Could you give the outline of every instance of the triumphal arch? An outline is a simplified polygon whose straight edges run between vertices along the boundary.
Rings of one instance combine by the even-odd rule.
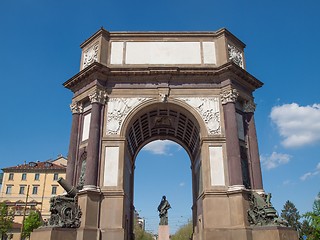
[[[81,45],[82,53],[79,73],[64,83],[64,87],[70,89],[74,94],[71,105],[72,115],[72,125],[67,168],[67,183],[78,187],[77,200],[82,212],[81,223],[76,232],[76,239],[97,239],[120,240],[133,239],[134,181],[135,158],[142,147],[153,140],[168,139],[179,143],[187,152],[191,160],[192,178],[194,240],[224,239],[229,240],[296,239],[295,232],[283,226],[264,192],[262,179],[254,117],[255,106],[253,92],[264,84],[247,72],[244,52],[245,44],[226,29],[210,32],[110,32],[102,28]]]

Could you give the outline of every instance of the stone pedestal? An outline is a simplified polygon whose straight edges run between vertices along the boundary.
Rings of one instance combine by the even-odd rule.
[[[252,239],[255,240],[271,240],[269,239],[276,240],[298,240],[298,233],[294,229],[286,227],[272,226],[263,226],[261,227],[254,227],[252,230]]]
[[[99,223],[99,210],[100,212],[99,206],[101,198],[101,196],[100,192],[92,190],[85,190],[78,193],[78,203],[82,212],[81,223],[80,227],[78,228],[77,235],[77,240],[92,239],[97,239],[99,232],[98,221]]]
[[[158,240],[170,240],[169,226],[167,225],[159,225],[158,232]]]
[[[30,240],[38,240],[42,239],[49,240],[62,240],[60,239],[67,240],[76,240],[77,236],[77,229],[75,228],[63,228],[45,227],[47,228],[42,228],[36,229],[31,233]]]

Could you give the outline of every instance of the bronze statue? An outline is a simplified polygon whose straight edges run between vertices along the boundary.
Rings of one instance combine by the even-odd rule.
[[[51,215],[45,226],[51,227],[74,228],[78,228],[80,225],[81,211],[78,205],[77,200],[77,194],[78,190],[74,187],[68,184],[63,178],[59,178],[58,183],[66,190],[67,194],[65,195],[55,196],[50,199],[50,209]]]
[[[163,196],[161,201],[158,207],[159,214],[160,220],[159,226],[160,225],[168,225],[168,209],[172,208],[171,207],[169,203],[166,199],[166,196]]]
[[[255,192],[253,192],[249,195],[250,207],[247,212],[248,214],[248,220],[250,224],[251,225],[255,225],[262,226],[269,225],[288,226],[288,225],[287,221],[278,216],[278,215],[271,203],[271,194],[263,194],[262,196]]]

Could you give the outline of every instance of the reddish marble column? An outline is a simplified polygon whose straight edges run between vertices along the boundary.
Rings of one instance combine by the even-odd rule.
[[[255,104],[251,101],[248,101],[244,106],[244,112],[246,112],[246,118],[248,126],[247,134],[248,136],[249,159],[251,163],[251,171],[252,171],[251,175],[252,179],[251,180],[252,188],[256,190],[263,190],[263,186],[261,168],[260,160],[259,155],[258,144],[256,131],[254,117]]]
[[[85,172],[85,184],[84,189],[95,189],[97,185],[98,171],[99,158],[100,142],[101,117],[102,104],[105,102],[104,92],[97,90],[89,96],[91,103],[92,103],[91,116],[89,132],[89,137],[87,149],[86,171]]]
[[[229,176],[230,186],[243,186],[243,181],[241,165],[240,149],[238,135],[238,131],[236,117],[235,103],[238,95],[237,91],[234,88],[229,90],[223,91],[221,95],[221,99],[223,106],[225,125],[226,143],[227,153],[227,157],[229,172]]]
[[[72,124],[70,138],[67,167],[66,174],[66,179],[69,184],[74,185],[74,181],[75,177],[74,175],[75,171],[76,156],[77,152],[78,144],[79,129],[80,123],[79,124],[80,115],[82,112],[82,105],[76,102],[76,103],[71,104],[70,106],[72,113]]]

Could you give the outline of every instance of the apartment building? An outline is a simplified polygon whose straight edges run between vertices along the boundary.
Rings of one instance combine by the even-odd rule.
[[[14,222],[18,223],[22,223],[24,207],[26,203],[26,216],[32,210],[40,210],[43,219],[48,219],[50,215],[50,205],[49,201],[52,196],[58,195],[63,193],[64,189],[58,184],[57,180],[61,177],[65,178],[67,159],[60,155],[54,160],[50,160],[42,162],[38,161],[26,163],[15,166],[3,168],[3,179],[0,197],[0,202],[5,202],[15,213],[15,217]]]

